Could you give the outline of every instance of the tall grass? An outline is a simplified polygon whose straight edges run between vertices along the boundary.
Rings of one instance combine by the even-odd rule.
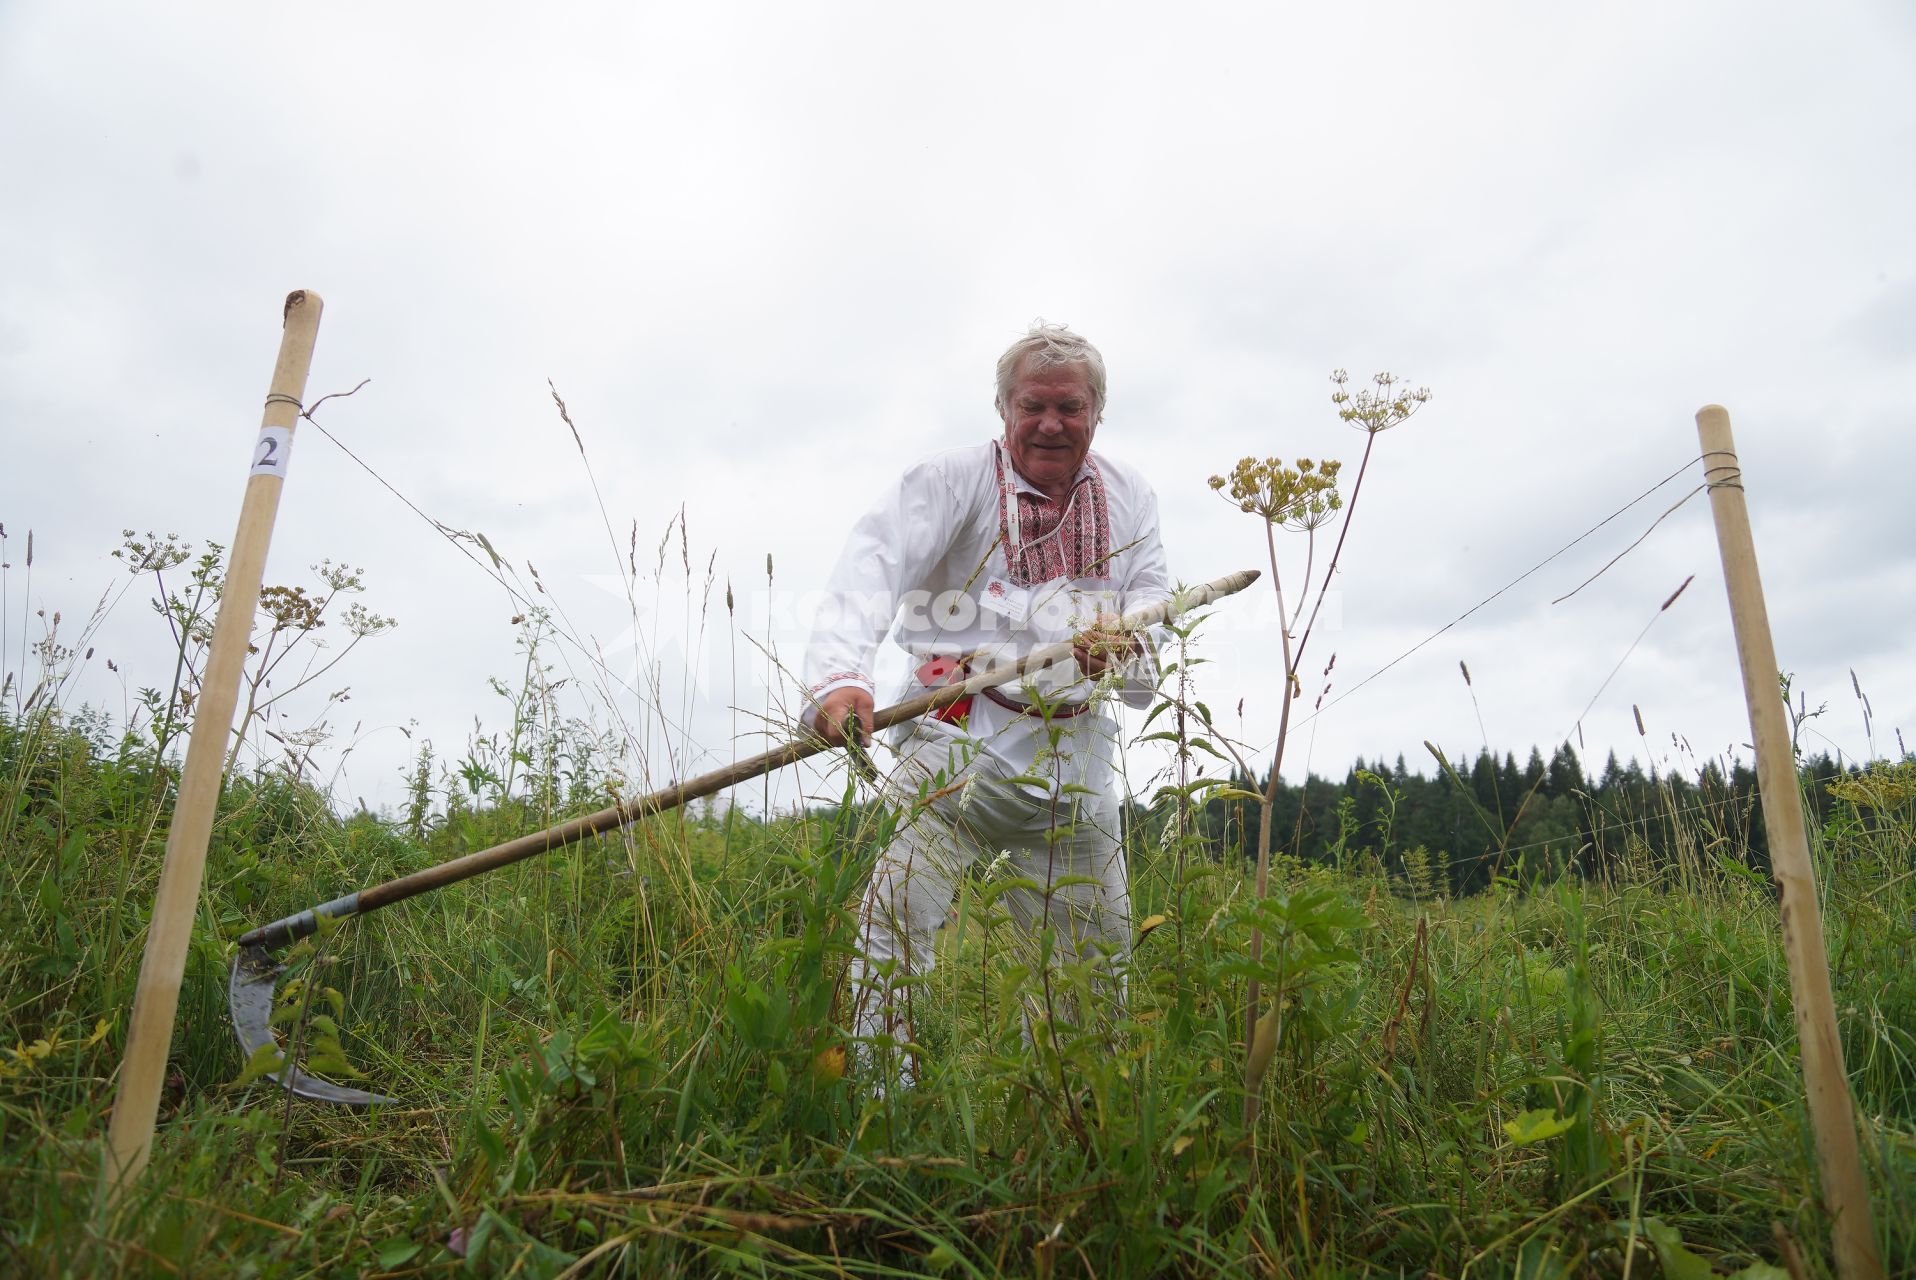
[[[296,761],[234,774],[217,820],[151,1175],[110,1222],[94,1216],[93,1179],[171,798],[165,743],[50,699],[0,710],[0,1241],[6,1273],[24,1275],[1157,1275],[1644,1275],[1780,1263],[1779,1227],[1815,1275],[1829,1274],[1773,899],[1726,825],[1696,831],[1676,869],[1612,852],[1605,877],[1499,875],[1485,893],[1455,900],[1410,849],[1341,849],[1323,866],[1277,857],[1262,901],[1246,866],[1215,861],[1178,822],[1134,824],[1130,852],[1137,938],[1122,1000],[1094,964],[1053,963],[1058,1000],[1033,1002],[1037,956],[1006,925],[1002,882],[985,870],[964,884],[937,968],[911,988],[921,1086],[877,1092],[842,1030],[856,901],[895,815],[847,785],[841,805],[776,819],[735,810],[673,815],[340,926],[316,940],[286,984],[304,1014],[333,1018],[346,1063],[403,1104],[366,1115],[294,1103],[244,1073],[223,1009],[232,940],[250,925],[601,805],[625,780],[615,743],[560,710],[542,671],[535,617],[521,677],[503,687],[511,723],[449,752],[424,751],[405,814],[342,816]],[[1887,766],[1839,798],[1817,840],[1834,977],[1877,1213],[1891,1272],[1916,1273],[1915,789]],[[1278,1016],[1254,1126],[1243,1125],[1244,992],[1253,977]]]

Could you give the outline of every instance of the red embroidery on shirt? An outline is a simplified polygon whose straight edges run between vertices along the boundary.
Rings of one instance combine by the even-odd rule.
[[[851,671],[840,671],[832,673],[812,686],[808,692],[812,695],[816,695],[830,685],[843,681],[857,681],[867,685],[873,684],[870,677],[861,672]]]
[[[1098,464],[1087,456],[1085,469],[1061,503],[1043,495],[1016,492],[1019,527],[1015,553],[1003,497],[1016,483],[1008,474],[1003,451],[993,450],[1001,499],[999,506],[1000,534],[1007,551],[1008,575],[1015,584],[1030,586],[1061,579],[1111,579],[1111,531],[1105,487]]]

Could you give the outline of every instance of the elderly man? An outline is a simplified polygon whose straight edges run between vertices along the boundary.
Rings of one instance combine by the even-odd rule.
[[[855,526],[833,573],[805,661],[809,724],[835,745],[872,732],[875,650],[887,630],[910,655],[905,697],[1070,638],[1077,661],[1047,668],[891,732],[901,762],[889,790],[911,813],[876,866],[864,904],[862,954],[853,965],[854,1035],[900,1034],[897,1009],[872,976],[928,972],[934,961],[932,934],[947,916],[957,880],[972,861],[1008,857],[1007,873],[1041,887],[1006,895],[1015,922],[1030,930],[1049,918],[1064,948],[1122,956],[1130,931],[1125,868],[1118,836],[1117,723],[1100,702],[1108,689],[1134,707],[1148,703],[1155,675],[1148,648],[1100,630],[1111,618],[1170,596],[1153,490],[1138,472],[1090,449],[1105,407],[1106,371],[1097,348],[1066,328],[1038,323],[998,361],[996,407],[1004,426],[1000,439],[939,454],[911,466]]]

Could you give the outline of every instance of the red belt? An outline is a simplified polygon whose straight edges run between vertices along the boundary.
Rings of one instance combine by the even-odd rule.
[[[922,686],[933,688],[960,682],[970,674],[968,664],[954,657],[939,655],[926,660],[916,670],[916,676]],[[966,722],[974,700],[971,694],[928,713],[932,719],[963,726]],[[994,686],[980,691],[988,700],[1018,715],[1039,716],[1046,714],[1045,709],[1035,705],[1016,701],[999,692]],[[1092,709],[1089,702],[1077,703],[1063,703],[1053,707],[1049,713],[1052,719],[1071,719]]]

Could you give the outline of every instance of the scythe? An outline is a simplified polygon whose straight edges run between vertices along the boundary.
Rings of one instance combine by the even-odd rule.
[[[340,918],[362,914],[569,845],[679,806],[827,750],[824,739],[807,734],[761,754],[669,787],[532,834],[349,894],[244,933],[231,971],[229,1005],[236,1033],[249,1062],[265,1046],[277,1046],[271,1028],[275,984],[283,968],[273,953],[318,930],[318,917]],[[1074,641],[1066,641],[1036,650],[1014,664],[1009,662],[873,713],[873,730],[891,727],[1017,679],[1030,670],[1071,658]],[[1171,599],[1128,614],[1108,630],[1134,633],[1246,588],[1259,577],[1258,570],[1245,570],[1179,593]],[[389,1097],[320,1080],[289,1061],[269,1075],[295,1096],[350,1107],[395,1102]]]

